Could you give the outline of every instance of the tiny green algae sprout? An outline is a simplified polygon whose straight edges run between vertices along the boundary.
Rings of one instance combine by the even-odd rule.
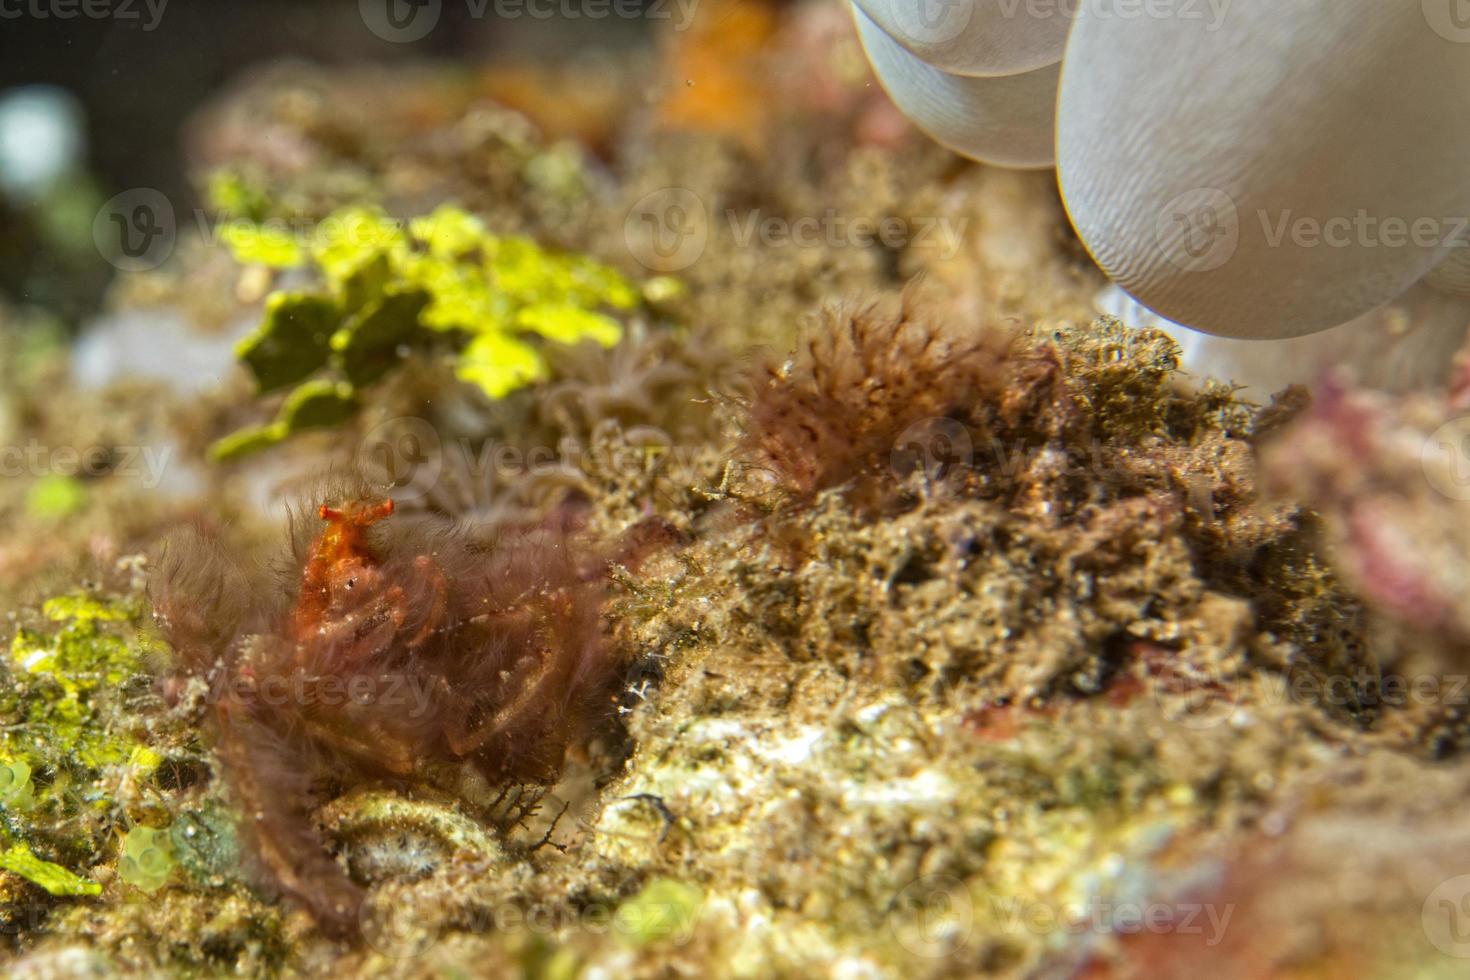
[[[446,346],[454,351],[457,377],[495,400],[550,376],[542,344],[574,345],[588,340],[608,348],[624,336],[619,314],[628,314],[644,301],[639,289],[614,269],[585,256],[549,251],[527,238],[492,235],[477,217],[448,204],[405,224],[372,207],[347,207],[325,218],[303,240],[282,224],[234,218],[221,227],[220,238],[242,263],[280,270],[312,266],[322,280],[318,287],[277,291],[267,298],[262,323],[238,345],[237,355],[253,374],[260,394],[288,391],[273,422],[235,432],[213,445],[212,456],[223,461],[275,444],[301,430],[341,424],[356,412],[361,392],[411,355]]]

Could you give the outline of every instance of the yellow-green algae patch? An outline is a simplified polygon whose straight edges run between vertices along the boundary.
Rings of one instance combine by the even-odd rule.
[[[0,868],[17,874],[56,896],[96,896],[103,890],[100,884],[81,877],[54,863],[40,859],[25,844],[16,844],[5,850],[0,856]]]
[[[134,627],[143,607],[137,596],[107,597],[79,591],[47,600],[40,611],[49,625],[21,626],[11,641],[4,696],[0,700],[6,723],[0,733],[0,835],[7,844],[0,866],[58,896],[96,896],[102,885],[78,873],[98,862],[108,851],[107,831],[118,817],[119,786],[148,780],[161,759],[148,745],[141,728],[124,720],[122,700],[130,685],[136,690],[150,683],[143,667],[144,646]]]
[[[136,739],[98,724],[100,705],[114,695],[123,682],[144,673],[137,637],[127,637],[111,626],[133,620],[140,614],[137,603],[110,602],[75,593],[46,601],[42,611],[50,621],[62,624],[56,630],[21,628],[15,633],[10,650],[12,669],[30,683],[28,692],[13,703],[20,721],[0,735],[0,751],[23,758],[27,750],[60,750],[90,769],[129,763],[150,767],[156,761]]]
[[[388,374],[414,351],[429,357],[439,345],[453,348],[456,376],[495,400],[550,376],[550,366],[538,342],[572,346],[587,340],[608,349],[623,339],[623,317],[642,303],[640,291],[618,271],[589,257],[552,251],[525,237],[496,235],[475,215],[446,204],[405,224],[370,206],[349,206],[325,217],[300,244],[276,226],[236,219],[227,224],[223,239],[240,262],[284,268],[312,263],[324,280],[318,289],[277,291],[267,298],[264,319],[237,347],[238,359],[252,370],[261,394],[295,386],[272,422],[238,431],[213,445],[215,459],[231,459],[274,444],[302,430],[339,425],[357,410],[360,391]]]

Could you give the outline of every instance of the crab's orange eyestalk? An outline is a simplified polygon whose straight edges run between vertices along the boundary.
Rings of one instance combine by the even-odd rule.
[[[337,508],[325,503],[319,507],[319,515],[321,519],[330,523],[366,527],[394,513],[395,505],[393,499],[389,498],[373,503],[348,502]]]

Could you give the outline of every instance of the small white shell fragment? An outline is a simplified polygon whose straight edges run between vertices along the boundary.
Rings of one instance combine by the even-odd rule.
[[[1346,322],[1396,297],[1441,261],[1457,228],[1454,217],[1470,214],[1470,128],[1463,110],[1464,93],[1470,92],[1470,45],[1455,43],[1433,29],[1418,3],[1377,0],[1234,0],[1215,31],[1205,21],[1168,17],[1124,19],[1078,14],[1068,43],[1061,80],[1058,120],[1058,169],[1064,199],[1079,234],[1105,272],[1140,302],[1171,320],[1214,333],[1245,339],[1300,336]]]
[[[989,163],[1019,168],[1037,168],[1051,166],[1055,159],[1054,123],[1059,64],[1005,77],[971,77],[949,74],[927,65],[887,34],[856,6],[854,16],[864,48],[879,80],[899,109],[936,141],[957,152]]]
[[[853,0],[856,6],[898,43],[922,61],[945,73],[969,76],[992,76],[1017,74],[1057,64],[1062,57],[1075,4],[1032,0]]]

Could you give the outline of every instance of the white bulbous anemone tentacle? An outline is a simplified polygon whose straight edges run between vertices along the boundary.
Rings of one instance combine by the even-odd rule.
[[[1055,110],[1061,60],[1069,22],[1061,4],[1037,17],[1027,12],[1033,7],[1022,0],[854,0],[854,17],[862,44],[879,80],[899,108],[936,141],[965,156],[1002,166],[1041,169],[1055,163]]]
[[[1397,0],[1234,0],[1199,17],[1198,4],[1166,4],[1129,17],[1111,0],[1036,5],[1017,0],[855,0],[858,28],[877,75],[900,109],[942,144],[984,162],[1015,167],[1045,166],[1054,144],[1063,198],[1079,235],[1105,273],[1142,304],[1172,321],[1227,337],[1284,339],[1355,321],[1422,280],[1451,294],[1470,297],[1470,247],[1451,248],[1470,210],[1470,127],[1462,110],[1470,87],[1470,40],[1435,24],[1424,4]],[[1056,19],[1038,15],[1054,7],[1072,14],[1061,63]],[[1060,68],[1055,105],[1047,86]]]
[[[853,0],[855,7],[884,32],[923,63],[944,73],[973,77],[1014,75],[1056,65],[1061,61],[1071,20],[1067,4],[1061,1],[1043,5],[1033,0]]]
[[[1190,330],[1155,315],[1114,285],[1107,286],[1096,299],[1098,311],[1115,316],[1132,327],[1160,329],[1180,345],[1181,365],[1188,375],[1226,380],[1237,386],[1237,394],[1249,401],[1265,405],[1275,393],[1292,384],[1312,385],[1345,369],[1356,384],[1384,391],[1405,392],[1428,389],[1443,383],[1447,370],[1464,342],[1466,326],[1470,321],[1470,303],[1419,282],[1389,303],[1355,319],[1320,332],[1281,339],[1241,339]]]
[[[1456,238],[1450,251],[1428,275],[1424,281],[1441,292],[1464,299],[1470,299],[1470,234],[1462,234]]]
[[[1080,13],[1070,36],[1063,68],[1057,122],[1059,183],[1075,228],[1106,274],[1140,302],[1171,320],[1213,333],[1244,338],[1279,338],[1307,334],[1349,321],[1400,295],[1439,263],[1451,246],[1453,216],[1470,213],[1470,128],[1463,116],[1464,94],[1470,91],[1470,49],[1435,32],[1417,3],[1370,0],[1234,0],[1216,31],[1179,16],[1123,20]]]

